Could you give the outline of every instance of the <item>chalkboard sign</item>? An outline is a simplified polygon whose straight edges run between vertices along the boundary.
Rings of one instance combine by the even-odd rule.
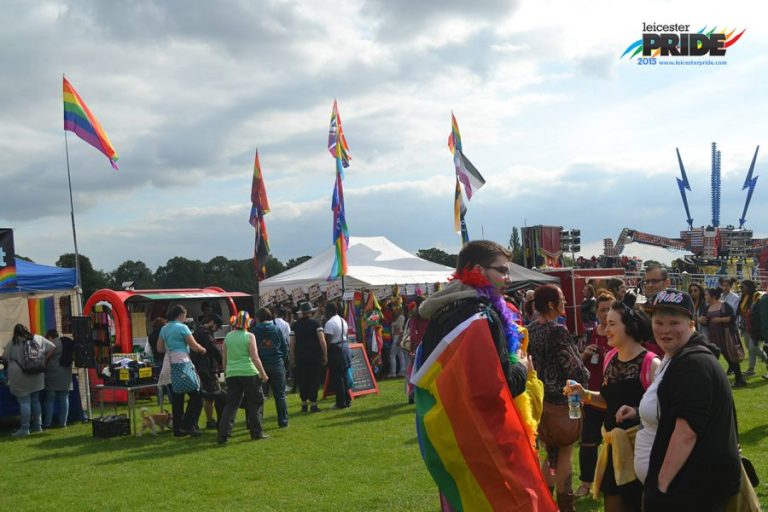
[[[378,385],[374,376],[363,344],[353,343],[349,345],[352,361],[353,385],[351,389],[351,394],[353,398],[358,396],[375,393],[379,393]],[[334,390],[329,387],[329,371],[327,371],[323,391],[323,399],[334,394]]]

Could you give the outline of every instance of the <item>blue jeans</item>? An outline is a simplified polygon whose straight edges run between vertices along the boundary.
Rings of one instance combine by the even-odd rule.
[[[21,425],[20,430],[30,430],[30,421],[32,430],[38,430],[42,427],[41,422],[41,407],[39,397],[41,391],[37,391],[22,397],[16,397],[20,407],[20,413]]]
[[[54,391],[46,390],[45,411],[44,423],[43,424],[46,428],[50,427],[52,423],[55,403],[58,403],[58,416],[60,426],[66,426],[69,409],[69,391]]]
[[[286,387],[286,376],[285,367],[283,361],[279,361],[271,364],[264,364],[264,368],[269,379],[266,384],[272,391],[276,407],[278,423],[279,427],[284,427],[288,425],[288,412],[285,389]]]

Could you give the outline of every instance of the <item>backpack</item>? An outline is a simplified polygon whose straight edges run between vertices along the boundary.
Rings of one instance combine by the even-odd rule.
[[[767,299],[764,293],[759,300],[755,300],[750,308],[748,328],[749,336],[756,341],[766,341],[762,333],[762,321],[768,321],[768,319],[761,319],[760,315],[759,306],[760,302]]]
[[[641,371],[640,380],[644,390],[647,390],[652,381],[651,371],[653,359],[657,357],[656,354],[649,350],[646,350],[641,366]],[[618,349],[614,348],[607,352],[604,359],[603,368],[604,374],[608,365],[613,358],[618,353]]]
[[[21,361],[17,362],[25,374],[38,374],[45,371],[47,360],[46,362],[45,344],[39,340],[39,335],[33,335],[33,337],[25,341],[24,343]]]

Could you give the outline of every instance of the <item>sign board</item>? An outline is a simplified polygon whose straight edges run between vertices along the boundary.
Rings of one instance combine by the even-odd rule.
[[[385,286],[386,287],[380,287],[375,290],[374,293],[376,297],[380,302],[386,298],[390,295],[390,290],[389,288]]]
[[[343,297],[342,296],[343,301],[349,301],[354,300],[355,292],[354,290],[348,290],[344,292]]]
[[[707,275],[704,279],[706,288],[719,288],[719,279],[726,276],[718,275]]]
[[[17,282],[15,262],[15,254],[13,232],[11,229],[0,229],[0,288],[17,288]]]
[[[415,295],[416,293],[416,285],[414,284],[407,284],[405,287],[405,295],[410,296]]]
[[[289,300],[289,297],[285,289],[281,287],[276,289],[275,292],[276,301],[279,303],[285,302]]]
[[[334,282],[329,285],[326,289],[326,299],[331,300],[341,296],[342,292],[341,284],[338,282]]]
[[[298,288],[293,289],[291,293],[292,301],[293,299],[294,304],[298,305],[300,303],[305,301],[306,299],[306,295],[302,288],[300,287],[296,287]]]
[[[266,294],[261,297],[261,302],[262,306],[267,306],[271,304],[275,301],[275,291],[273,290],[266,293]]]
[[[353,385],[351,389],[351,393],[352,398],[373,393],[378,394],[379,390],[377,382],[375,378],[363,344],[357,343],[348,344],[351,352],[352,360]],[[334,394],[334,390],[329,387],[329,371],[327,371],[323,391],[323,399]]]
[[[315,283],[309,287],[308,293],[310,301],[314,302],[319,299],[322,295],[322,292],[318,283]]]

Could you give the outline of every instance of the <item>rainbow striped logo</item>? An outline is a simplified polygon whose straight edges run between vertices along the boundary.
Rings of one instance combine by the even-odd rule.
[[[16,270],[15,266],[8,266],[6,267],[0,268],[0,289],[5,288],[17,288],[17,279]]]
[[[725,56],[726,50],[737,42],[747,29],[731,29],[705,26],[696,32],[687,32],[688,25],[671,25],[674,30],[669,32],[663,31],[668,25],[643,24],[643,36],[629,45],[618,59],[626,58],[630,60],[638,56],[654,58],[673,57],[695,57],[710,56],[721,57]],[[685,27],[684,31],[674,31],[680,27]]]

